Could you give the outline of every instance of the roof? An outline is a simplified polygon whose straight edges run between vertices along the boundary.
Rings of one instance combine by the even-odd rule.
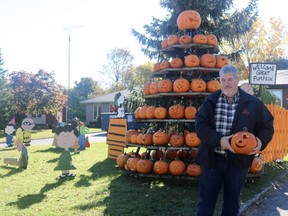
[[[279,85],[288,84],[288,70],[277,70],[276,77],[276,84],[274,85]],[[250,82],[247,80],[241,80],[240,82],[239,80],[239,85],[241,85],[243,83]]]
[[[118,91],[116,92],[115,92],[105,95],[103,95],[93,98],[82,101],[80,103],[84,104],[88,104],[93,103],[91,104],[98,103],[107,103],[114,102],[114,97],[116,93],[118,93]],[[130,91],[126,89],[126,90],[119,91],[122,95],[126,97],[129,95]]]

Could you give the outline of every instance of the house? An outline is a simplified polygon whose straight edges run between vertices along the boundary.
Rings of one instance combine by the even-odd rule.
[[[83,101],[79,102],[86,105],[86,124],[91,125],[91,124],[95,124],[97,121],[101,116],[101,114],[108,113],[115,113],[116,115],[116,111],[114,105],[114,99],[115,95],[119,92],[115,92],[105,95],[103,95]],[[121,90],[123,91],[118,91],[125,97],[127,97],[130,92],[128,91],[130,90]]]
[[[278,70],[276,74],[276,81],[275,85],[267,85],[268,88],[270,92],[274,94],[279,100],[279,105],[284,108],[287,109],[288,109],[288,70]],[[248,82],[248,80],[243,80],[239,82],[240,86],[242,83]]]

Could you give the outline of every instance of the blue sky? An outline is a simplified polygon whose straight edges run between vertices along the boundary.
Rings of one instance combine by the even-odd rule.
[[[68,79],[68,32],[67,28],[71,27],[70,30],[71,41],[70,46],[70,64],[71,86],[82,77],[91,77],[106,85],[107,80],[99,80],[99,72],[106,60],[106,54],[115,47],[128,48],[135,57],[135,64],[141,64],[147,60],[140,51],[140,46],[136,40],[130,33],[130,28],[135,28],[141,32],[143,25],[151,23],[151,16],[159,18],[163,17],[165,13],[161,8],[158,0],[112,0],[108,1],[88,0],[0,0],[0,46],[5,63],[4,68],[10,71],[23,70],[30,72],[37,72],[40,68],[49,71],[54,71],[56,80],[67,87]],[[261,17],[266,18],[270,16],[282,16],[284,20],[288,20],[288,16],[283,5],[283,1],[279,0],[270,1],[266,0],[259,0],[260,13]],[[236,0],[238,6],[245,5],[247,1]]]

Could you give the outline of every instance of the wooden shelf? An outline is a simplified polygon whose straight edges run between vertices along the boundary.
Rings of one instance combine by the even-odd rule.
[[[214,68],[198,67],[185,67],[181,68],[169,68],[158,71],[152,73],[152,76],[161,76],[171,73],[181,73],[183,71],[200,71],[217,72],[219,72],[220,69],[218,68]]]
[[[195,119],[135,119],[135,122],[195,122]]]
[[[169,149],[176,150],[198,150],[198,147],[191,147],[185,146],[175,147],[167,145],[168,146],[152,145],[143,145],[130,143],[126,143],[127,148],[128,147],[132,147],[145,148],[153,150],[161,149],[165,149],[165,150]]]
[[[172,92],[168,93],[161,93],[150,95],[148,95],[144,96],[145,99],[149,99],[165,97],[192,97],[190,96],[195,97],[205,97],[211,94],[210,92],[187,92],[179,93]]]
[[[160,50],[160,52],[174,52],[179,50],[180,49],[191,49],[189,48],[198,49],[208,49],[213,52],[219,52],[219,48],[218,46],[214,46],[205,44],[199,44],[191,43],[189,44],[175,44],[166,48]]]

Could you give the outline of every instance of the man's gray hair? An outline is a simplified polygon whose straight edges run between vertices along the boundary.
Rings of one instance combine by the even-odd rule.
[[[220,69],[219,74],[220,77],[225,74],[230,73],[234,75],[234,76],[238,81],[239,77],[239,74],[238,76],[239,72],[238,70],[235,66],[231,65],[226,65]]]

